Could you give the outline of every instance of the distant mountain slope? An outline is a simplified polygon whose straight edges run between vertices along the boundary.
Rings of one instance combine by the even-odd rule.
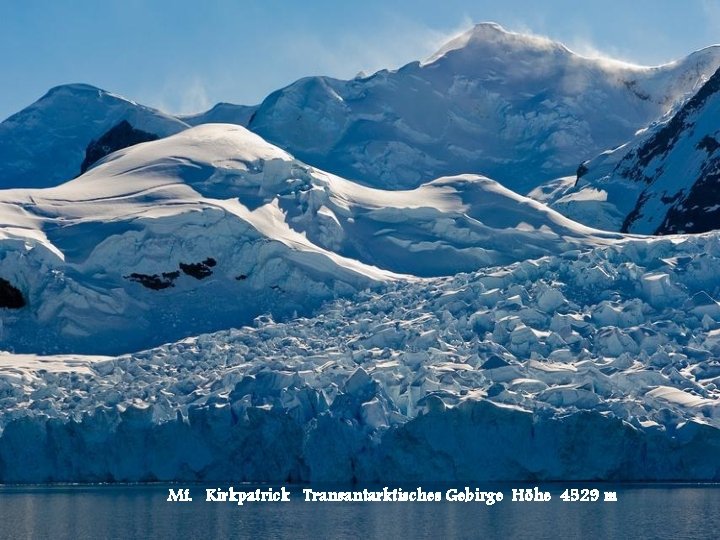
[[[304,161],[340,175],[380,187],[411,188],[438,176],[466,173],[482,173],[523,194],[546,180],[571,173],[581,161],[628,139],[638,129],[661,117],[679,97],[697,89],[720,65],[720,47],[709,47],[671,64],[650,68],[579,56],[558,43],[546,39],[509,32],[494,24],[481,24],[449,43],[425,63],[413,62],[395,71],[381,71],[369,77],[346,81],[323,77],[308,77],[269,95],[250,117],[248,127]]]
[[[487,178],[469,175],[442,178],[410,191],[386,191],[366,187],[312,168],[239,126],[210,124],[186,130],[174,136],[134,146],[109,155],[83,175],[56,188],[0,191],[0,277],[5,279],[8,302],[21,293],[27,305],[3,311],[2,347],[34,352],[75,351],[99,353],[130,350],[202,332],[241,325],[267,311],[281,318],[311,311],[325,300],[405,277],[442,275],[612,243],[622,237],[583,227],[536,202],[513,193]]]
[[[80,174],[88,146],[124,120],[134,128],[162,138],[188,128],[187,124],[173,117],[95,87],[83,84],[72,84],[53,88],[36,102],[0,123],[0,189],[12,187],[44,187],[56,185]]]
[[[610,229],[646,234],[661,234],[702,232],[720,228],[720,91],[720,69],[698,92],[672,115],[641,133],[628,143],[614,150],[603,154],[582,165],[576,184],[559,191],[551,198],[555,208],[579,221]]]
[[[228,123],[240,125],[244,127],[248,125],[250,119],[257,109],[257,106],[247,106],[228,103],[218,103],[207,111],[190,115],[182,115],[177,118],[190,125],[195,126],[208,123]]]
[[[411,188],[441,176],[471,173],[488,175],[516,192],[525,193],[551,179],[572,173],[578,163],[629,139],[637,130],[662,116],[671,106],[698,88],[720,65],[720,47],[709,47],[670,64],[653,68],[579,56],[562,45],[543,38],[508,32],[494,23],[480,24],[446,45],[425,62],[413,62],[396,71],[383,70],[371,76],[345,81],[324,77],[307,77],[269,95],[259,106],[248,106],[219,103],[208,111],[176,118],[89,85],[76,84],[56,87],[31,106],[0,123],[0,187],[42,187],[56,185],[79,174],[88,146],[125,120],[135,129],[160,138],[203,123],[232,123],[246,127],[306,162],[344,177],[378,187],[396,189]]]

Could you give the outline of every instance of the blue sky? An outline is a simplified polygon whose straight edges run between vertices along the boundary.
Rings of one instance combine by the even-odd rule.
[[[68,82],[87,82],[170,112],[190,112],[204,109],[219,101],[255,104],[271,91],[306,75],[323,74],[348,78],[360,71],[371,72],[384,67],[395,68],[410,61],[428,56],[444,41],[476,22],[495,21],[512,30],[529,31],[554,38],[583,54],[600,54],[644,64],[662,63],[720,41],[720,0],[640,0],[628,1],[526,0],[477,1],[379,0],[265,0],[261,1],[221,0],[103,0],[0,0],[0,72],[3,83],[0,98],[0,119],[33,102],[50,87]]]

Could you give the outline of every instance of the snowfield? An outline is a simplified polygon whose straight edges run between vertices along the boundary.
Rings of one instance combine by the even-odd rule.
[[[396,280],[444,275],[618,241],[623,235],[601,232],[573,222],[537,202],[518,195],[484,177],[469,175],[441,178],[410,191],[388,191],[365,187],[306,165],[240,126],[210,123],[113,153],[82,176],[60,186],[39,190],[18,189],[0,191],[0,275],[25,296],[27,308],[7,311],[0,329],[0,347],[17,352],[115,354],[145,348],[192,335],[250,323],[255,316],[268,312],[278,319],[310,313],[324,301]]]
[[[457,276],[393,282],[326,305],[313,317],[278,323],[268,316],[258,317],[254,325],[191,338],[136,354],[113,357],[40,357],[31,355],[0,357],[0,479],[7,482],[146,480],[351,481],[610,480],[720,480],[720,363],[720,309],[716,271],[720,255],[720,234],[639,241],[552,256]]]

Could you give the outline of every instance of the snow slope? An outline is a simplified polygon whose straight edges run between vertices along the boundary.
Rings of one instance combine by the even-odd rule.
[[[228,123],[240,125],[246,127],[251,117],[257,109],[257,106],[247,106],[221,102],[215,105],[207,111],[195,114],[179,116],[178,118],[191,126],[195,126],[208,123]]]
[[[583,173],[572,187],[555,192],[550,199],[554,208],[579,221],[610,230],[620,230],[646,234],[660,234],[709,231],[720,227],[720,193],[717,188],[720,168],[719,138],[720,128],[717,119],[720,114],[720,71],[717,71],[695,95],[671,115],[641,132],[633,139],[615,150],[606,152],[583,165]]]
[[[92,86],[83,84],[70,84],[53,88],[36,102],[0,123],[0,188],[23,187],[46,187],[55,185],[79,175],[88,145],[122,121],[127,120],[134,128],[162,137],[176,133],[189,126],[177,119],[119,96]]]
[[[380,187],[411,188],[439,176],[466,173],[484,173],[517,192],[525,193],[547,180],[572,173],[580,162],[629,139],[635,131],[662,116],[677,100],[698,88],[720,65],[720,48],[712,47],[698,51],[681,60],[658,67],[644,67],[579,56],[562,45],[546,39],[509,32],[494,23],[480,24],[448,44],[425,62],[413,62],[395,71],[383,70],[371,76],[347,81],[323,77],[307,77],[268,96],[251,116],[247,127],[308,163],[349,178]]]
[[[324,306],[315,316],[279,323],[265,316],[246,327],[191,338],[139,353],[113,357],[41,357],[30,355],[0,356],[0,482],[188,480],[300,482],[471,482],[493,480],[720,480],[720,306],[716,267],[720,262],[720,234],[710,235],[638,240],[454,276],[417,281],[396,280]]]
[[[550,254],[608,244],[622,239],[621,235],[601,232],[576,224],[536,202],[517,195],[486,178],[470,175],[442,178],[410,191],[383,191],[362,186],[307,166],[240,126],[211,124],[192,128],[171,137],[137,145],[112,154],[78,178],[55,188],[0,191],[0,277],[24,296],[27,306],[3,310],[2,347],[20,352],[126,352],[191,335],[247,323],[265,311],[281,318],[312,311],[323,301],[402,277],[444,275]]]

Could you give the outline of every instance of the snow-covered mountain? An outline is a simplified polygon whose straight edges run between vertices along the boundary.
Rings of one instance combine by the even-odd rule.
[[[176,118],[92,86],[77,84],[56,87],[40,100],[0,124],[0,187],[48,187],[79,175],[90,145],[104,136],[114,141],[114,146],[100,145],[109,152],[138,141],[170,135],[188,127],[208,123],[231,123],[245,126],[311,165],[369,185],[390,189],[411,188],[441,176],[471,173],[487,175],[521,194],[549,180],[573,172],[580,162],[629,139],[639,129],[662,116],[675,103],[697,89],[720,65],[720,47],[708,47],[676,62],[658,67],[635,66],[609,60],[585,58],[546,38],[510,33],[494,23],[482,23],[450,42],[425,62],[413,62],[395,71],[383,70],[369,77],[345,81],[324,77],[308,77],[271,94],[257,107],[219,103],[207,112]],[[124,121],[143,136],[120,136],[118,125]]]
[[[613,242],[621,237],[580,226],[538,203],[515,194],[487,178],[470,175],[441,178],[410,191],[386,191],[365,187],[305,165],[240,126],[208,124],[156,141],[139,144],[112,154],[80,177],[55,188],[0,190],[0,276],[25,297],[27,305],[4,313],[2,346],[20,351],[114,352],[131,350],[202,332],[245,324],[266,311],[279,318],[309,312],[323,301],[408,275],[418,277],[444,275]]]
[[[84,84],[60,87],[0,125],[0,189],[0,218],[0,482],[223,481],[400,483],[563,480],[720,480],[720,232],[653,237],[633,233],[694,231],[714,227],[720,199],[714,184],[718,175],[720,48],[710,47],[669,65],[647,68],[578,56],[560,44],[482,24],[451,42],[426,61],[347,82],[313,76],[274,93],[256,108],[221,103],[206,113],[175,118]],[[479,172],[493,172],[503,183],[524,189],[552,177],[525,197]],[[584,158],[630,138],[630,142],[585,163],[570,176]],[[547,206],[547,202],[596,228],[580,224]]]
[[[168,136],[187,128],[187,124],[173,117],[95,87],[83,84],[72,84],[55,87],[33,104],[0,123],[0,188],[53,186],[78,176],[81,172],[89,146],[124,121],[136,131],[130,134],[130,142]],[[103,155],[123,147],[123,130],[116,130],[116,136],[112,138],[114,145],[105,149]],[[138,132],[145,135],[138,138]]]
[[[678,99],[695,90],[720,66],[720,47],[709,47],[671,64],[650,68],[579,56],[562,45],[546,39],[509,32],[495,24],[480,24],[443,47],[427,61],[411,63],[395,71],[383,70],[371,76],[347,81],[324,77],[308,77],[269,95],[249,118],[248,128],[307,162],[343,176],[380,187],[409,188],[439,176],[466,173],[483,173],[522,194],[547,180],[572,173],[581,162],[630,138],[635,132],[663,115]]]
[[[719,69],[695,95],[670,115],[641,132],[629,142],[611,151],[607,151],[582,165],[575,182],[546,187],[546,197],[536,191],[532,196],[551,203],[553,207],[576,220],[609,230],[648,234],[664,234],[688,232],[702,232],[720,228],[720,192],[718,188],[720,176],[720,75]]]

